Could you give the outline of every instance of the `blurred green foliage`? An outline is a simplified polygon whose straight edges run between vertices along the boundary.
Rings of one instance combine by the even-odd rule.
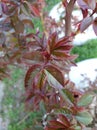
[[[94,39],[92,40],[87,41],[85,44],[79,46],[75,46],[72,50],[71,53],[73,54],[77,54],[78,56],[78,58],[74,61],[77,62],[87,59],[92,58],[97,58],[97,39]]]

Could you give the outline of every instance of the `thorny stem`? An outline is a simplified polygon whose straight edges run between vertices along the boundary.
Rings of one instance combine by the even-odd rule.
[[[70,1],[66,7],[66,11],[65,22],[65,36],[70,36],[71,32],[71,24],[72,12],[74,8],[74,5],[76,0],[70,0]]]

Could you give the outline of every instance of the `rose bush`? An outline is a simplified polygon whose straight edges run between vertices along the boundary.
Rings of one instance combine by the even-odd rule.
[[[62,38],[59,38],[59,32],[57,30],[61,25],[55,22],[55,20],[50,18],[45,10],[46,3],[45,0],[32,0],[34,1],[28,0],[1,0],[0,5],[1,14],[0,15],[1,20],[0,23],[0,77],[1,81],[4,77],[10,77],[10,70],[9,65],[17,66],[27,70],[24,81],[25,83],[25,89],[26,105],[28,109],[32,111],[35,110],[39,111],[41,102],[46,112],[43,117],[41,122],[38,124],[42,126],[44,130],[66,130],[64,129],[73,130],[81,130],[85,126],[91,123],[93,119],[87,108],[92,101],[95,95],[92,90],[91,92],[83,93],[76,89],[74,85],[70,81],[67,76],[71,66],[75,64],[73,61],[76,57],[75,55],[71,55],[70,52],[73,46],[72,44],[72,40],[77,33],[82,32],[90,25],[92,24],[95,33],[97,34],[97,25],[96,21],[97,18],[93,18],[93,16],[97,11],[97,5],[96,0],[62,0],[62,3],[65,9],[64,23],[65,23],[63,27],[65,34]],[[81,21],[72,21],[72,13],[74,6],[77,1],[79,8],[82,12],[83,18]],[[37,28],[35,29],[32,21],[35,17],[39,17],[41,21],[43,30],[41,33]],[[34,28],[36,31],[35,33],[31,33],[27,31],[28,28],[32,29],[33,32]],[[75,31],[72,31],[73,24],[75,27]]]

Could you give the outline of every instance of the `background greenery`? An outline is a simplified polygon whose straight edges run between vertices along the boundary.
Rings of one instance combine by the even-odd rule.
[[[71,53],[74,54],[78,54],[78,58],[74,61],[77,62],[87,59],[92,58],[97,58],[97,39],[91,39],[93,40],[88,40],[84,45],[76,46],[72,49]]]

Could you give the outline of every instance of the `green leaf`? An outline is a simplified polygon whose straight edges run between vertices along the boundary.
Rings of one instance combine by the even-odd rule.
[[[41,101],[39,105],[40,106],[40,110],[43,115],[46,114],[46,110],[45,105],[43,101]]]
[[[94,97],[94,95],[89,93],[84,95],[79,99],[79,100],[77,104],[79,106],[88,106],[92,101]]]
[[[76,116],[77,121],[78,121],[83,124],[86,125],[90,124],[92,122],[93,118],[92,117],[88,112],[84,111],[83,112],[79,112]]]

